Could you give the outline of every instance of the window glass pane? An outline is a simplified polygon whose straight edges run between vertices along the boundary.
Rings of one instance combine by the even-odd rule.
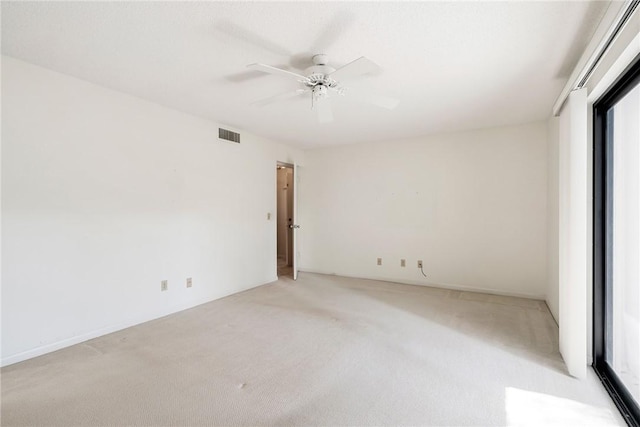
[[[640,84],[614,105],[612,113],[613,137],[613,206],[612,210],[613,220],[611,285],[609,291],[607,322],[606,360],[633,396],[636,402],[640,402],[640,165]]]

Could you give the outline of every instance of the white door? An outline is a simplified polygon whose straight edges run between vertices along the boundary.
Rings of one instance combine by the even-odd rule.
[[[299,257],[297,239],[298,230],[300,226],[297,223],[297,201],[299,169],[298,165],[294,164],[293,167],[293,218],[291,227],[293,235],[292,239],[293,243],[293,279],[297,281],[298,271],[298,259]]]

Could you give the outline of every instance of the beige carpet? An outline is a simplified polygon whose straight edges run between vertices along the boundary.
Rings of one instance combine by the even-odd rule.
[[[135,425],[180,426],[220,425],[622,425],[622,421],[592,372],[586,381],[573,380],[566,373],[558,351],[557,328],[544,302],[303,273],[297,282],[286,279],[2,369],[2,425],[116,426]]]

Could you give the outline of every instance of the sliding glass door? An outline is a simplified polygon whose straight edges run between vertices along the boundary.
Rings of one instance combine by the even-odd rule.
[[[594,345],[594,367],[630,425],[640,425],[640,188],[640,58],[628,69],[595,106],[594,111]]]

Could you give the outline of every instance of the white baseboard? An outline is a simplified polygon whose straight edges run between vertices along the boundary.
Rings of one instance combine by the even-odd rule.
[[[122,322],[75,336],[51,343],[46,344],[35,348],[2,358],[0,361],[0,366],[4,367],[52,352],[77,344],[150,321],[154,320],[216,300],[266,284],[277,281],[277,277],[275,277],[264,283],[253,285],[239,289],[235,292],[185,304],[175,306],[141,316],[134,317]]]
[[[2,367],[23,361],[52,352],[77,344],[130,327],[153,320],[155,320],[165,316],[192,307],[187,307],[177,310],[158,313],[141,317],[130,319],[124,322],[102,328],[55,342],[46,344],[38,347],[3,358],[0,363]]]
[[[539,300],[544,301],[546,297],[544,296],[546,295],[511,292],[487,288],[473,287],[461,285],[430,282],[424,282],[424,281],[400,279],[386,277],[364,276],[358,276],[313,269],[299,269],[300,272],[329,275],[334,275],[351,278],[373,280],[428,287],[438,288],[479,293],[484,293],[493,295],[514,297]]]

